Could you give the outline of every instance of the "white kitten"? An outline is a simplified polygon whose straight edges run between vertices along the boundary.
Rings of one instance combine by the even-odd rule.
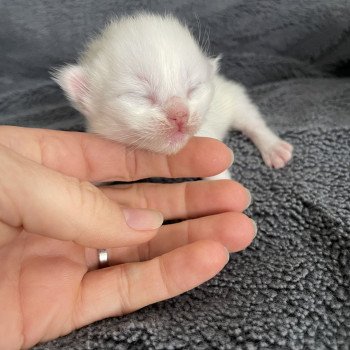
[[[87,117],[89,131],[93,132],[136,148],[143,148],[151,151],[169,154],[179,151],[193,135],[208,136],[222,140],[230,128],[238,129],[247,135],[259,149],[266,164],[271,167],[278,168],[282,167],[292,158],[292,146],[275,135],[266,125],[256,106],[251,102],[242,86],[217,74],[219,60],[209,58],[201,49],[188,29],[174,17],[141,13],[134,16],[121,18],[109,24],[102,34],[90,43],[76,65],[67,65],[55,73],[55,78],[75,107]],[[231,178],[227,171],[213,178]]]

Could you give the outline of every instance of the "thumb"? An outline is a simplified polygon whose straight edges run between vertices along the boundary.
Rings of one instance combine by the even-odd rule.
[[[88,182],[83,182],[77,179],[63,175],[27,159],[5,147],[0,146],[0,227],[5,226],[15,229],[11,230],[1,230],[6,234],[19,232],[18,228],[22,228],[29,232],[57,239],[73,241],[85,246],[97,248],[119,247],[137,244],[148,241],[155,235],[163,220],[162,214],[158,211],[143,209],[123,208],[103,194],[99,189]]]

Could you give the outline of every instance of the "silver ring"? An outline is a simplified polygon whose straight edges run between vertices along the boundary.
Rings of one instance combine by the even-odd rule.
[[[105,249],[98,249],[97,251],[98,255],[99,269],[104,268],[109,266],[108,259],[108,251]]]

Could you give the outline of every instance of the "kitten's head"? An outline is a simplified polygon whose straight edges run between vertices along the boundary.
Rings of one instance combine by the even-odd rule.
[[[95,132],[109,138],[129,145],[133,147],[169,154],[179,151],[201,126],[213,96],[213,77],[217,68],[218,60],[208,58],[202,51],[186,27],[173,17],[143,14],[132,17],[127,17],[110,24],[101,35],[90,44],[77,65],[69,65],[59,70],[55,76],[56,79],[76,108],[87,117],[89,124],[89,131]]]

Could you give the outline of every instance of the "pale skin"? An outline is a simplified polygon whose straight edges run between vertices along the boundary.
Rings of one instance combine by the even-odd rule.
[[[232,163],[232,153],[222,142],[206,138],[194,138],[179,154],[172,156],[157,155],[144,151],[128,151],[122,145],[87,134],[0,126],[0,347],[7,350],[25,348],[67,334],[75,329],[104,318],[126,314],[158,301],[173,297],[193,288],[213,277],[227,264],[228,252],[237,252],[247,247],[255,236],[254,222],[241,212],[250,204],[249,192],[240,184],[231,180],[205,181],[176,184],[138,184],[116,187],[96,187],[90,183],[111,180],[133,180],[149,177],[208,177],[224,171]],[[110,255],[110,268],[98,269],[97,248],[107,248]],[[186,221],[170,225],[161,225],[163,220],[182,218]]]

